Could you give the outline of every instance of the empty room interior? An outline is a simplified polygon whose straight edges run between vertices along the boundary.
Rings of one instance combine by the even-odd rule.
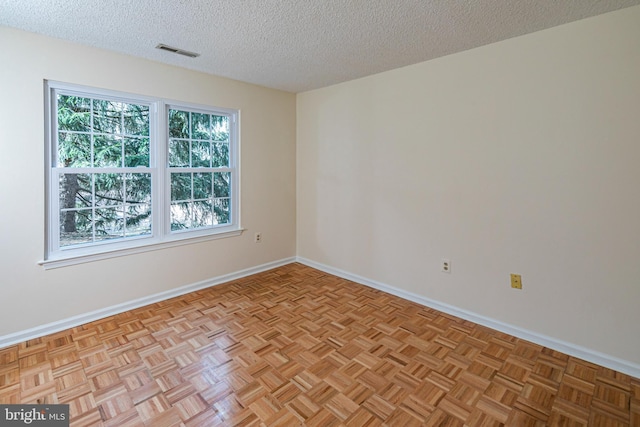
[[[0,166],[7,173],[0,182],[0,405],[68,405],[70,425],[121,426],[342,426],[640,426],[640,1],[523,2],[339,1],[100,2],[13,0],[0,3]]]

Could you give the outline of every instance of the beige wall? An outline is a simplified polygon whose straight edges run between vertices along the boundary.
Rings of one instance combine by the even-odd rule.
[[[3,55],[0,70],[0,160],[3,177],[0,181],[0,336],[128,301],[295,255],[295,95],[61,41],[0,26],[0,51]],[[43,79],[48,79],[202,104],[241,109],[242,226],[248,230],[241,236],[178,247],[47,271],[36,263],[44,257],[44,164]],[[252,243],[255,230],[263,232],[263,243]]]
[[[297,96],[297,252],[301,257],[374,280],[502,322],[635,363],[640,363],[640,90],[640,7],[634,7],[393,71],[305,93]],[[524,287],[520,292],[509,288],[509,273],[521,273]],[[452,274],[440,273],[440,258],[452,259]]]

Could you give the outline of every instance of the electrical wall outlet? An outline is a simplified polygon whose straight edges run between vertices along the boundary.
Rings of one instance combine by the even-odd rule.
[[[451,260],[443,258],[441,261],[441,271],[444,273],[451,273]]]
[[[256,232],[254,236],[254,242],[257,243],[261,243],[262,241],[262,236],[261,232]]]
[[[515,289],[522,289],[522,284],[521,275],[517,274],[511,274],[511,287]]]

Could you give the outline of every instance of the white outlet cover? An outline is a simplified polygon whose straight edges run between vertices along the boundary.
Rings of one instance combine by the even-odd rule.
[[[443,273],[447,273],[450,274],[452,269],[451,259],[442,258],[441,261],[441,270]]]

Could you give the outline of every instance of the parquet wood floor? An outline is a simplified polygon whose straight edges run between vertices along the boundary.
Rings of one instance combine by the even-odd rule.
[[[291,264],[273,270],[168,300],[0,350],[0,403],[69,403],[72,426],[383,426],[640,426],[640,380],[336,277],[299,264]]]

